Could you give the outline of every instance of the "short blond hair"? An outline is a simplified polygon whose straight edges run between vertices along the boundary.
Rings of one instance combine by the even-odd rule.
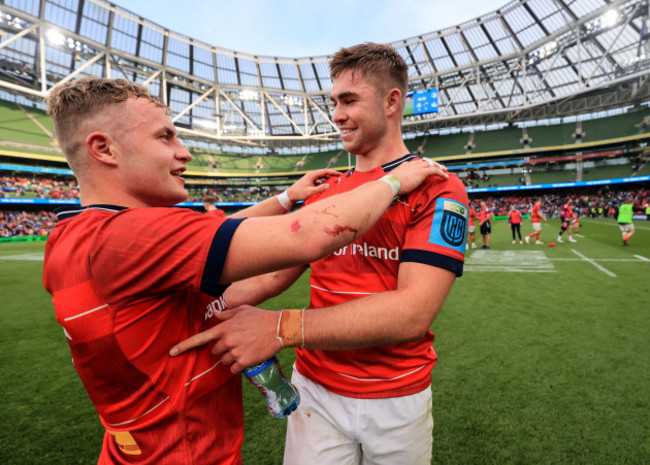
[[[46,100],[46,111],[53,119],[55,135],[71,167],[75,172],[75,155],[79,152],[81,143],[75,135],[83,121],[93,117],[105,110],[107,106],[123,103],[130,98],[143,98],[164,109],[169,115],[169,109],[160,99],[152,95],[147,88],[140,84],[124,79],[113,79],[94,77],[85,77],[61,84],[52,88]]]

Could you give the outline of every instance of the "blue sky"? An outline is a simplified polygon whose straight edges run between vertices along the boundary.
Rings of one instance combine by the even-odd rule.
[[[117,4],[169,29],[200,40],[208,44],[253,54],[296,58],[331,54],[341,47],[368,41],[381,42],[391,42],[456,25],[504,6],[509,0],[335,0],[325,2],[315,0],[169,0],[112,0]]]

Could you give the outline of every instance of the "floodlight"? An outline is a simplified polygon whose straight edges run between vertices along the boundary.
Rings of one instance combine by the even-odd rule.
[[[8,24],[16,29],[22,30],[24,28],[22,24],[23,21],[19,18],[18,17],[14,17]]]
[[[282,97],[282,99],[286,105],[291,106],[302,106],[303,102],[302,98],[290,95],[286,95]]]
[[[247,100],[249,101],[258,100],[258,94],[256,91],[250,90],[241,90],[239,94],[239,98],[242,100]]]
[[[45,31],[45,38],[50,44],[60,46],[64,44],[66,40],[65,36],[62,33],[55,29],[50,28]]]
[[[619,15],[617,11],[612,9],[613,10],[608,10],[601,18],[601,23],[602,27],[607,28],[614,26],[618,21],[619,19]]]
[[[218,130],[219,126],[217,122],[218,121],[213,120],[203,119],[195,119],[194,123],[197,127],[202,128],[208,130]]]

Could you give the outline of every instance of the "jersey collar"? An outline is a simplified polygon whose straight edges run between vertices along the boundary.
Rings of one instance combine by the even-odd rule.
[[[407,154],[397,159],[387,163],[381,166],[384,172],[389,172],[398,166],[405,162],[417,157],[413,154]],[[356,170],[353,168],[347,173],[346,177],[348,177]]]
[[[55,213],[57,217],[57,222],[65,219],[71,218],[87,210],[100,210],[114,212],[119,212],[128,208],[119,206],[104,204],[93,204],[95,205],[83,206],[70,206],[60,207],[55,209]]]

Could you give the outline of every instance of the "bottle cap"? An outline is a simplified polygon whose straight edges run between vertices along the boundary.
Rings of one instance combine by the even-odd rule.
[[[244,375],[249,378],[254,376],[264,371],[270,364],[274,362],[275,357],[273,357],[262,363],[249,367],[243,370]]]

